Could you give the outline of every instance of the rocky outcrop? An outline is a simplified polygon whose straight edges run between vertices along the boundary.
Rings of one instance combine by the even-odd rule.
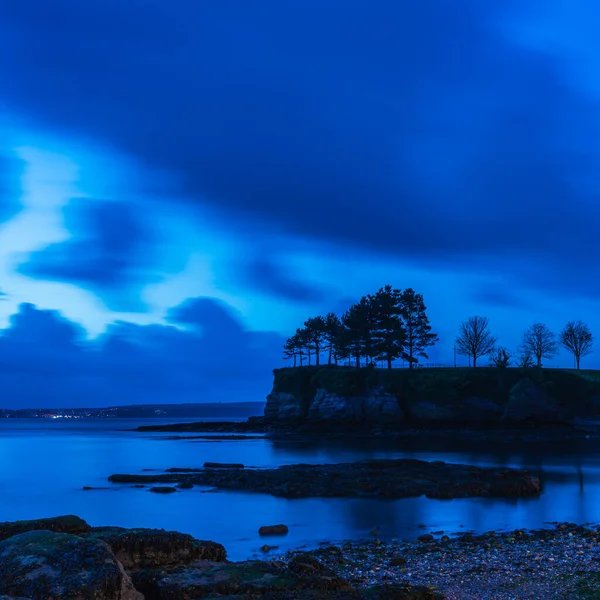
[[[33,600],[68,600],[85,597],[97,600],[143,600],[142,594],[135,590],[129,577],[108,546],[100,541],[88,540],[73,535],[48,531],[30,531],[6,539],[0,543],[0,594],[29,597]]]
[[[67,515],[51,518],[0,523],[0,541],[21,533],[38,530],[42,530],[62,533],[79,534],[91,531],[91,527],[83,520],[76,516],[72,515]]]
[[[451,498],[481,496],[501,496],[505,497],[538,496],[541,491],[539,478],[524,470],[502,469],[485,469],[472,466],[406,459],[390,460],[369,460],[352,463],[317,465],[288,465],[273,469],[256,469],[208,471],[186,474],[169,473],[148,475],[144,474],[118,474],[108,477],[114,483],[131,483],[141,481],[147,483],[173,482],[180,478],[188,478],[194,483],[225,489],[231,489],[265,493],[286,498],[321,497],[362,497],[403,498],[424,495],[437,498]]]
[[[479,397],[470,397],[463,400],[457,400],[451,403],[447,402],[443,403],[424,400],[417,402],[410,407],[410,415],[412,419],[421,422],[458,422],[462,423],[481,422],[491,422],[498,421],[504,412],[501,407],[490,399]]]
[[[284,392],[274,391],[267,396],[267,401],[264,412],[265,419],[270,422],[283,422],[294,421],[305,418],[306,415],[302,401],[293,394]]]

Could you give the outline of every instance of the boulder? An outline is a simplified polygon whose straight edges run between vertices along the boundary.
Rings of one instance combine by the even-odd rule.
[[[28,597],[32,600],[78,600],[84,598],[92,598],[96,600],[143,600],[143,596],[133,588],[131,581],[109,547],[104,542],[86,539],[73,535],[48,531],[31,531],[8,538],[0,543],[0,594]]]
[[[244,469],[244,465],[240,463],[225,463],[209,462],[205,462],[203,466],[206,469]]]
[[[92,529],[85,521],[78,517],[73,515],[66,515],[57,517],[11,522],[0,522],[0,541],[16,535],[30,531],[43,530],[64,533],[76,534],[88,532]]]
[[[484,422],[499,421],[503,413],[503,409],[496,403],[488,398],[480,397],[468,397],[462,404],[463,415],[462,419],[465,421],[482,421]]]
[[[190,535],[177,532],[153,529],[128,529],[109,527],[105,528],[94,528],[91,534],[86,534],[86,538],[102,541],[109,545],[116,557],[127,571],[153,567],[162,567],[188,564],[196,560],[208,560],[216,562],[225,561],[227,556],[225,548],[220,544],[209,541],[197,540]]]
[[[235,563],[225,563],[197,562],[185,567],[159,571],[155,570],[143,570],[132,574],[135,586],[148,597],[158,600],[189,600],[199,598],[235,597],[241,599],[254,599],[266,597],[275,600],[289,600],[297,598],[354,598],[358,595],[329,596],[329,592],[342,591],[351,592],[350,584],[314,559],[303,566],[298,563],[291,569],[277,562],[254,561]]]
[[[259,531],[259,535],[263,536],[268,535],[286,535],[289,531],[288,527],[282,523],[277,525],[265,526],[260,527]]]
[[[156,486],[149,489],[150,492],[162,494],[168,494],[173,493],[177,491],[175,487],[167,486]]]

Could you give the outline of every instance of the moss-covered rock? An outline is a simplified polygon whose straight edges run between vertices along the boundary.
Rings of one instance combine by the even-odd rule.
[[[109,545],[116,557],[127,570],[134,570],[152,567],[162,567],[188,564],[196,560],[225,561],[227,556],[225,548],[220,544],[209,541],[198,540],[187,534],[176,532],[154,529],[129,529],[110,527],[104,528],[94,528],[91,533],[86,534],[86,538],[105,542]]]
[[[143,596],[133,588],[129,577],[110,549],[105,543],[95,540],[87,540],[77,536],[49,531],[30,531],[9,538],[0,543],[0,594],[22,596],[36,600],[84,600],[143,600]]]
[[[57,517],[11,522],[0,522],[0,541],[16,535],[30,531],[40,530],[51,531],[61,533],[79,534],[89,532],[92,528],[82,519],[73,515],[66,515]]]

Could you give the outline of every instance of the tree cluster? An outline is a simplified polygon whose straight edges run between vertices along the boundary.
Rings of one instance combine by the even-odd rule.
[[[340,316],[330,313],[324,316],[311,317],[284,344],[284,358],[293,360],[294,366],[320,364],[323,356],[327,356],[327,364],[337,364],[342,361],[350,362],[359,368],[361,364],[374,365],[383,360],[389,369],[397,359],[407,360],[411,369],[421,358],[428,358],[426,350],[438,341],[438,336],[432,332],[422,295],[409,288],[402,291],[387,284],[375,293],[364,296]]]
[[[490,364],[500,368],[509,367],[512,361],[519,367],[526,368],[534,366],[542,367],[544,359],[551,359],[557,355],[560,345],[573,355],[576,369],[580,369],[581,359],[592,352],[594,338],[588,326],[580,321],[569,321],[558,336],[542,323],[534,323],[524,332],[517,356],[513,356],[505,347],[496,345],[497,339],[491,332],[487,317],[473,316],[463,322],[456,340],[457,352],[472,359],[472,366],[476,368],[478,359],[485,356],[489,356]]]

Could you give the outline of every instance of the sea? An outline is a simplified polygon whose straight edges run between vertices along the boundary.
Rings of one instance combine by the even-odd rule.
[[[262,545],[277,546],[268,553],[275,558],[290,549],[313,548],[323,544],[370,540],[413,539],[422,533],[443,531],[451,536],[469,531],[479,532],[548,527],[554,522],[599,523],[600,519],[600,446],[596,440],[547,444],[520,445],[504,443],[444,441],[435,443],[424,436],[409,440],[316,440],[311,442],[266,438],[260,435],[241,440],[185,439],[200,434],[142,433],[132,430],[141,425],[187,421],[183,419],[105,419],[4,419],[0,421],[0,522],[75,514],[94,526],[150,527],[183,532],[224,544],[232,560],[263,557]],[[108,478],[113,473],[139,473],[170,468],[201,467],[204,462],[235,462],[254,467],[270,467],[298,463],[339,463],[371,458],[398,458],[402,457],[490,466],[525,467],[541,473],[544,489],[539,499],[499,499],[483,498],[439,500],[422,497],[397,500],[337,498],[283,499],[263,494],[219,491],[198,487],[168,495],[152,494],[146,489],[109,483]],[[262,539],[257,532],[261,526],[283,523],[290,527],[288,536]],[[83,490],[83,485],[101,489]]]

